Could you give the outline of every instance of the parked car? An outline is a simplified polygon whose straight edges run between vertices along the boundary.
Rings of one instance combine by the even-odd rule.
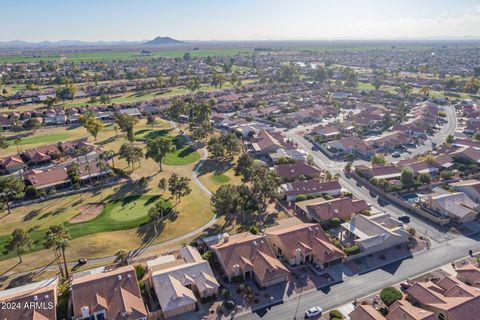
[[[392,153],[392,157],[397,158],[398,158],[402,155],[397,151],[396,151]]]
[[[408,281],[405,281],[400,284],[401,288],[401,289],[405,291],[406,290],[412,286],[412,283]]]
[[[407,215],[401,215],[403,216],[399,216],[398,219],[399,220],[404,223],[409,223],[410,221],[410,217]]]
[[[312,307],[306,311],[305,314],[305,318],[310,318],[316,316],[320,316],[322,314],[323,310],[319,307]]]

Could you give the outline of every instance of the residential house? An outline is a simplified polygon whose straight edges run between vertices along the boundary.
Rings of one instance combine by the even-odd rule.
[[[297,265],[312,262],[317,264],[322,268],[342,262],[344,256],[343,252],[332,244],[318,223],[303,223],[297,218],[293,217],[280,220],[278,225],[266,229],[265,234],[277,257],[286,261],[291,265]]]
[[[9,289],[0,292],[0,304],[5,307],[0,308],[0,319],[5,320],[38,320],[42,319],[49,320],[56,320],[57,288],[58,280],[56,277],[51,279],[41,281]]]
[[[461,267],[456,268],[455,270],[457,274],[456,278],[461,281],[468,285],[480,288],[480,268],[476,265],[469,263]]]
[[[375,166],[369,167],[364,165],[356,166],[355,171],[360,174],[367,179],[373,179],[371,178],[390,180],[395,179],[399,179],[401,175],[401,172],[398,167],[392,164],[383,166],[379,166],[373,165]]]
[[[478,203],[480,203],[480,180],[472,179],[468,179],[470,180],[467,180],[451,183],[449,185],[457,190],[457,191],[465,193],[468,197],[469,198]]]
[[[54,144],[51,145],[41,146],[25,150],[22,154],[28,164],[33,165],[39,165],[43,164],[48,163],[53,159],[57,158],[60,154],[59,148]]]
[[[467,285],[452,277],[446,277],[435,283],[433,282],[416,282],[411,287],[406,290],[407,298],[415,305],[423,309],[433,312],[439,320],[462,320],[477,319],[480,312],[480,291],[476,288]]]
[[[66,168],[55,167],[42,170],[40,169],[33,169],[26,172],[23,175],[26,182],[38,190],[42,190],[57,189],[65,187],[70,185],[71,181]]]
[[[433,193],[428,195],[425,202],[427,208],[437,211],[443,215],[447,216],[460,223],[465,223],[476,219],[479,209],[479,204],[476,203],[463,192],[459,192],[451,193],[445,190],[438,188],[434,188]]]
[[[297,162],[299,163],[288,164],[284,164],[274,165],[273,169],[283,180],[287,181],[291,181],[297,179],[311,179],[320,177],[321,171],[315,167],[311,166],[304,162]]]
[[[431,162],[424,160],[412,162],[407,160],[407,163],[399,161],[398,165],[402,170],[405,169],[409,169],[416,175],[423,173],[427,173],[432,175],[438,173],[439,169],[435,164],[434,162]]]
[[[196,294],[202,299],[214,296],[218,294],[219,283],[215,278],[208,261],[204,260],[196,249],[190,246],[187,246],[180,249],[179,258],[165,256],[147,262],[149,273],[149,281],[152,288],[154,289],[161,307],[162,312],[165,318],[193,311],[197,308],[197,302]]]
[[[253,278],[261,287],[268,287],[288,280],[289,272],[287,268],[276,258],[275,254],[269,245],[265,236],[259,235],[255,235],[248,232],[229,236],[224,236],[220,243],[210,246],[221,268],[229,280]]]
[[[131,266],[125,266],[114,270],[108,271],[104,269],[98,269],[92,270],[89,274],[76,277],[72,280],[71,288],[72,320],[78,320],[88,319],[99,320],[146,320],[148,316],[146,308],[141,295],[134,268]]]
[[[9,174],[25,169],[27,166],[19,156],[9,156],[0,159],[0,174]]]
[[[371,305],[360,305],[357,307],[348,315],[350,320],[385,320],[385,317]]]
[[[317,136],[322,140],[326,140],[333,139],[341,134],[340,130],[336,127],[332,125],[322,126],[324,125],[319,125],[311,130],[309,134],[313,136]]]
[[[381,136],[365,139],[365,142],[371,147],[384,152],[392,151],[401,147],[411,142],[411,140],[407,133],[400,131],[395,131],[391,132],[388,132],[381,135]]]
[[[312,196],[318,196],[323,194],[327,194],[335,197],[340,196],[342,187],[337,181],[332,181],[322,182],[318,180],[306,180],[302,181],[298,181],[286,183],[281,185],[281,191],[285,194],[287,201],[295,201],[299,195]]]
[[[375,151],[372,147],[365,142],[365,140],[358,136],[355,135],[347,137],[344,137],[338,140],[332,141],[327,144],[330,152],[337,153],[334,151],[339,151],[344,154],[352,154],[360,156],[365,158],[369,158],[374,155]]]
[[[262,130],[258,133],[256,137],[252,139],[252,144],[251,142],[252,149],[254,154],[258,156],[264,156],[270,153],[273,153],[277,151],[282,148],[287,149],[293,149],[295,148],[293,144],[285,139],[280,133],[270,132]]]
[[[405,229],[402,223],[386,213],[382,213],[371,216],[367,216],[358,214],[352,215],[351,220],[342,224],[341,227],[341,241],[346,245],[357,245],[362,253],[368,254],[390,248],[408,242],[410,234]]]
[[[108,165],[106,161],[100,160],[96,160],[90,162],[82,163],[78,165],[77,173],[81,182],[83,183],[87,181],[97,180],[113,172]],[[103,170],[98,163],[103,162]],[[70,169],[72,168],[72,164],[69,168]]]
[[[480,162],[480,151],[477,149],[473,147],[463,147],[458,150],[450,153],[451,156],[455,159],[459,159],[465,161],[474,163],[479,164]]]
[[[386,320],[438,320],[438,319],[433,312],[422,309],[415,306],[406,300],[396,300],[388,309],[388,315],[386,316]]]
[[[302,214],[313,221],[315,221],[323,225],[330,223],[333,218],[337,218],[343,221],[349,220],[352,215],[361,213],[362,211],[370,209],[369,205],[363,200],[353,199],[349,197],[340,198],[331,200],[326,200],[322,198],[318,198],[295,203],[295,209],[297,213]]]
[[[281,148],[276,151],[268,154],[268,158],[270,159],[272,163],[278,163],[280,160],[285,159],[291,159],[298,162],[303,162],[307,161],[308,155],[308,153],[300,149],[285,149]]]

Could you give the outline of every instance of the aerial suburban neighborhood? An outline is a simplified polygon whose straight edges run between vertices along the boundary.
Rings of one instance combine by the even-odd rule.
[[[206,2],[203,7],[188,0],[189,6],[164,2],[170,17],[148,20],[162,5],[141,0],[136,8],[126,1],[104,4],[89,1],[76,5],[47,0],[41,12],[57,13],[66,30],[54,29],[34,13],[37,3],[8,3],[4,12],[25,12],[25,18],[7,17],[0,31],[0,320],[157,320],[287,319],[356,320],[480,320],[480,28],[480,9],[463,0],[455,4],[424,2],[418,6],[436,16],[424,19],[395,2],[398,13],[366,1],[363,8],[350,0],[347,12],[321,1],[307,1],[305,9],[293,8],[289,0],[234,3]],[[308,9],[329,12],[352,28],[335,30],[336,20],[317,21]],[[231,24],[262,12],[268,25],[235,26]],[[384,19],[400,13],[416,17],[386,25],[370,16],[388,13]],[[88,10],[85,31],[74,30],[68,25]],[[94,17],[102,11],[119,32]],[[112,20],[116,16],[136,15],[131,24]],[[187,32],[185,27],[203,13],[204,21]],[[208,28],[219,15],[225,30]],[[26,17],[37,25],[25,30]],[[276,37],[275,29],[291,36]],[[277,14],[291,17],[281,23]],[[157,34],[168,30],[172,37]],[[308,29],[303,18],[312,20]]]

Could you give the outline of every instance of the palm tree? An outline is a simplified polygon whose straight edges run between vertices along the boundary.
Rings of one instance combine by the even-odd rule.
[[[102,161],[98,161],[96,165],[100,170],[100,178],[101,196],[101,200],[103,200],[103,173],[106,168],[106,164]]]
[[[85,168],[87,171],[89,175],[89,179],[91,185],[92,183],[91,170],[92,168],[90,164],[91,163],[87,163],[85,166]]]
[[[65,277],[65,274],[60,260],[61,254],[58,247],[57,246],[57,239],[56,235],[48,231],[47,232],[45,237],[44,248],[49,249],[53,248],[54,253],[55,257],[55,260],[60,271],[62,278]]]
[[[45,245],[49,245],[57,251],[56,255],[58,255],[58,260],[62,255],[64,267],[64,271],[65,271],[64,275],[68,280],[69,276],[68,268],[65,255],[66,248],[70,246],[70,240],[71,238],[69,232],[63,225],[59,224],[60,225],[54,225],[50,226],[46,234],[46,241]]]
[[[112,162],[112,168],[115,169],[115,165],[114,158],[116,154],[115,151],[111,150],[109,150],[104,152],[104,155],[106,159],[110,158]]]
[[[14,141],[15,146],[16,144],[17,150],[17,154],[20,154],[20,149],[19,147],[20,145],[23,141],[24,140],[20,137],[16,138]]]
[[[128,256],[129,254],[127,250],[125,249],[120,249],[116,251],[114,255],[115,255],[115,262],[119,262],[122,265],[127,265],[128,263]]]

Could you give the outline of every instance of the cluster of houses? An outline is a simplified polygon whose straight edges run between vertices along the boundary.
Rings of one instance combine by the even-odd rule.
[[[112,171],[107,164],[106,159],[102,159],[102,150],[94,144],[89,142],[85,139],[78,140],[65,142],[62,141],[56,144],[41,146],[25,150],[21,154],[0,158],[0,174],[5,175],[16,175],[26,182],[27,186],[31,186],[37,191],[46,193],[70,187],[74,182],[70,173],[74,169],[79,181],[74,181],[83,184],[88,184],[101,178],[108,176]]]
[[[361,125],[364,128],[372,128],[382,122],[385,116],[385,112],[390,112],[381,108],[369,108],[353,116],[354,122],[343,123],[340,125],[329,125],[315,128],[309,135],[315,137],[321,137],[321,141],[328,141],[323,144],[325,153],[333,157],[338,157],[350,155],[368,159],[376,153],[389,152],[405,149],[410,146],[420,143],[428,138],[433,132],[440,118],[438,115],[440,108],[436,104],[426,101],[413,106],[407,116],[407,120],[393,125],[388,131],[383,132],[379,135],[365,137],[364,135],[350,134],[347,132],[352,132],[352,127],[356,128]],[[341,135],[341,139],[327,139]]]
[[[480,269],[477,265],[468,264],[456,269],[456,277],[451,276],[447,276],[440,279],[432,279],[426,282],[419,282],[409,281],[405,283],[408,287],[402,295],[402,299],[396,301],[385,310],[381,312],[377,310],[378,306],[367,304],[362,304],[357,307],[348,315],[351,320],[363,320],[367,319],[376,320],[403,320],[407,319],[424,320],[456,320],[477,319],[480,312]]]

